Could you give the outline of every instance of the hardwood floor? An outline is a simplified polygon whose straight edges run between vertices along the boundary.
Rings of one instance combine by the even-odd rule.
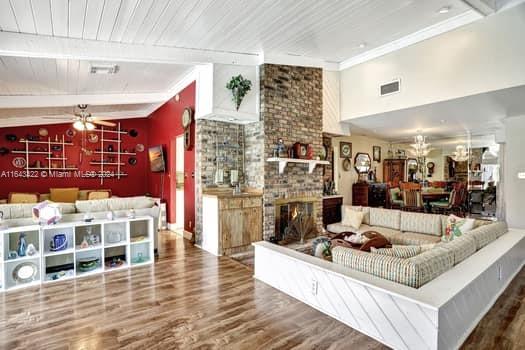
[[[226,257],[217,258],[195,247],[173,234],[162,232],[160,245],[165,247],[158,262],[154,265],[52,284],[0,294],[0,349],[297,349],[387,349],[383,345],[278,291],[253,279],[251,269]],[[506,349],[519,349],[525,346],[521,337],[525,332],[525,274],[523,270],[520,275],[467,341],[465,349],[493,349],[496,343]]]

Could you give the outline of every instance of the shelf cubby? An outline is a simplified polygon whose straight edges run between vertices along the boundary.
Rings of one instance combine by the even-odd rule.
[[[104,250],[104,270],[106,271],[118,269],[127,267],[128,263],[128,252],[127,245],[121,245],[123,246],[106,247]]]
[[[130,259],[131,265],[136,265],[149,263],[151,261],[150,250],[151,246],[149,246],[153,243],[146,239],[146,241],[142,241],[131,244],[130,249]]]
[[[40,236],[38,226],[33,226],[24,231],[24,229],[18,230],[12,230],[4,231],[2,239],[3,241],[3,258],[5,262],[20,261],[27,260],[39,257],[41,249],[40,244]],[[29,255],[27,251],[25,255],[21,256],[17,253],[19,240],[22,233],[25,237],[26,245],[26,249],[31,243],[36,249],[36,253]]]
[[[55,281],[73,278],[75,277],[75,263],[74,252],[70,252],[70,253],[58,255],[49,256],[45,256],[43,260],[44,281]]]
[[[84,224],[75,227],[75,248],[77,251],[88,250],[93,250],[91,249],[102,247],[103,243],[102,236],[102,228],[100,224]],[[85,239],[88,244],[88,248],[82,248],[82,243]]]
[[[5,289],[7,290],[20,288],[38,284],[40,284],[41,280],[40,261],[41,263],[40,257],[36,256],[28,259],[20,260],[13,260],[4,262]],[[32,269],[35,273],[26,279],[24,280],[17,280],[15,277],[17,271],[22,269]]]
[[[84,276],[93,274],[98,273],[103,271],[103,267],[102,263],[103,259],[103,249],[101,246],[100,248],[83,251],[77,251],[75,255],[75,266],[76,276]]]
[[[74,231],[73,227],[61,225],[57,227],[52,227],[44,228],[42,237],[43,237],[43,250],[45,256],[59,255],[69,253],[73,251],[75,246]],[[63,238],[61,237],[63,234]]]

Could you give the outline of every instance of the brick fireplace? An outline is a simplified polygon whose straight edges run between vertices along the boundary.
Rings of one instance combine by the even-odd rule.
[[[265,64],[260,69],[261,85],[261,129],[264,141],[264,160],[271,157],[276,143],[280,137],[288,147],[296,142],[312,144],[314,149],[314,156],[320,155],[322,145],[322,69],[316,68],[281,65]],[[321,167],[317,167],[310,175],[303,165],[289,164],[282,175],[278,174],[277,164],[264,161],[264,185],[263,236],[265,240],[276,235],[276,204],[282,203],[282,199],[308,198],[312,211],[312,215],[316,226],[320,229],[322,225],[322,203],[323,183]]]

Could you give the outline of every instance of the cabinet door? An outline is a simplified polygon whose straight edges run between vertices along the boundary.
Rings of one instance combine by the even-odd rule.
[[[240,246],[245,245],[244,240],[244,214],[242,209],[234,209],[230,210],[223,210],[220,215],[221,227],[222,245],[222,249],[226,249]]]
[[[249,245],[250,243],[262,240],[262,207],[254,207],[250,208],[244,208],[244,217],[245,245]]]

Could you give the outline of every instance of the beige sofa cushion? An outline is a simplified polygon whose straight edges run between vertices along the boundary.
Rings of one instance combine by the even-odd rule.
[[[393,229],[385,227],[375,226],[371,226],[369,230],[377,232],[379,233],[389,240],[389,242],[393,244],[394,243],[391,242],[396,241],[396,237],[403,235],[400,231]]]
[[[494,223],[480,226],[464,234],[465,235],[473,237],[476,241],[477,249],[478,250],[482,248],[498,238],[502,235],[508,231],[507,224],[504,222],[496,222]]]
[[[101,200],[77,200],[75,203],[76,209],[78,213],[88,213],[105,211],[109,211],[109,208],[108,203],[109,199],[103,199]]]
[[[136,197],[125,197],[113,198],[107,199],[109,210],[120,210],[139,209],[152,208],[155,204],[154,198],[143,196],[138,196]]]
[[[401,211],[401,220],[400,227],[401,231],[415,232],[438,236],[442,236],[442,221],[440,215],[409,212]]]
[[[441,238],[438,236],[431,235],[414,232],[405,232],[393,237],[391,241],[392,244],[413,245],[421,245],[437,243],[441,241]]]
[[[327,225],[327,231],[334,233],[348,232],[361,233],[372,230],[374,230],[374,228],[370,227],[371,226],[365,224],[361,224],[360,228],[356,230],[355,228],[348,226],[344,225],[341,223],[333,223],[335,224],[331,224]]]
[[[363,219],[364,213],[361,211],[354,210],[350,208],[345,207],[344,209],[343,207],[342,220],[342,224],[348,226],[353,227],[357,229],[361,226]]]
[[[456,265],[467,258],[471,255],[475,253],[477,248],[477,243],[474,237],[465,234],[451,241],[447,242],[443,242],[439,244],[439,247],[451,252],[454,254],[454,265]]]
[[[370,207],[366,207],[349,205],[343,205],[341,211],[342,209],[342,213],[343,217],[344,215],[345,208],[349,208],[349,209],[357,211],[361,211],[364,213],[363,222],[362,221],[363,224],[370,225]]]
[[[396,230],[400,230],[401,212],[402,211],[396,210],[377,208],[370,208],[370,226],[378,226],[395,229]]]
[[[390,256],[375,254],[361,251],[354,249],[338,246],[331,250],[333,262],[338,264],[382,278],[406,285],[414,288],[418,288],[450,269],[454,263],[454,257],[453,253],[438,247],[432,249],[421,253],[411,258],[406,259]]]

